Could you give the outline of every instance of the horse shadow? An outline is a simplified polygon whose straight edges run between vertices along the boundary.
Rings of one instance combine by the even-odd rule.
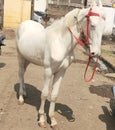
[[[90,85],[89,89],[90,93],[97,94],[99,96],[108,98],[112,98],[113,96],[112,90],[112,86],[108,84],[107,85],[103,84],[98,86]]]
[[[104,114],[99,115],[99,119],[103,122],[106,123],[106,130],[115,130],[115,116],[112,116],[111,113],[106,106],[102,106],[102,111],[103,109]]]
[[[79,59],[75,59],[74,63],[83,64],[87,64],[87,61]]]
[[[35,87],[29,84],[25,84],[27,93],[27,97],[25,99],[25,103],[27,104],[31,104],[29,105],[35,106],[37,111],[39,110],[41,102],[41,91],[39,90]],[[75,120],[75,118],[73,112],[71,108],[64,104],[58,103],[56,103],[55,107],[55,111],[66,118],[69,122],[74,122]],[[45,107],[45,112],[47,117],[47,121],[49,124],[50,122],[51,124],[50,119],[48,115],[49,110],[50,102],[49,100],[46,100]],[[17,99],[18,99],[19,94],[18,96],[19,88],[19,84],[17,84],[19,83],[15,84],[14,89],[16,93]],[[39,116],[38,117],[39,119]]]
[[[2,68],[7,64],[4,63],[0,63],[0,68]]]

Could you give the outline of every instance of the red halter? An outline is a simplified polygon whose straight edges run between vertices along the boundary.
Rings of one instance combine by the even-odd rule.
[[[100,15],[98,13],[92,12],[92,8],[90,8],[90,9],[87,15],[86,14],[87,22],[87,32],[85,38],[86,36],[86,43],[89,44],[89,29],[90,19],[89,21],[90,16],[98,16],[99,18]]]
[[[101,16],[97,13],[93,12],[91,8],[90,9],[87,15],[86,14],[87,22],[87,30],[85,38],[87,44],[91,44],[89,42],[89,29],[90,19],[89,21],[90,16],[99,16],[97,17]],[[95,68],[94,66],[94,70],[91,76],[87,81],[86,77],[86,73],[89,65],[91,61],[92,57],[89,56],[89,58],[85,71],[84,75],[84,79],[86,82],[90,82],[93,78],[96,71],[97,63],[98,63],[98,59],[97,57]],[[83,47],[84,47],[87,45],[83,43],[79,38],[75,36],[69,27],[68,28],[68,29],[73,36],[76,40],[78,44],[79,44]]]
[[[85,17],[87,18],[87,30],[85,38],[87,44],[91,44],[89,42],[89,29],[90,19],[89,21],[90,16],[99,16],[97,17],[101,16],[99,14],[92,11],[92,9],[91,7],[88,13]],[[73,36],[76,40],[78,44],[79,44],[83,47],[86,45],[78,38],[74,35],[70,28],[68,28],[68,29]],[[105,20],[105,18],[103,16],[102,18]]]

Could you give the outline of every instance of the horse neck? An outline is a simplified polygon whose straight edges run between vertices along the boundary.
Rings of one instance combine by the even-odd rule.
[[[48,33],[52,32],[56,33],[57,37],[59,36],[60,37],[63,39],[63,43],[59,43],[62,44],[62,46],[65,45],[65,49],[66,48],[70,50],[72,50],[76,43],[76,41],[70,32],[67,25],[65,23],[64,18],[61,18],[61,19],[54,22],[53,24],[46,28],[46,29],[48,32]],[[80,32],[78,30],[77,26],[75,25],[71,26],[70,28],[75,36],[79,37],[80,36]]]
[[[66,50],[66,54],[67,53],[73,52],[76,45],[76,39],[73,37],[75,36],[72,36],[74,35],[78,37],[78,39],[80,35],[80,31],[79,33],[76,27],[76,25],[71,27],[70,28],[73,33],[74,34],[72,35],[71,33],[68,28],[69,27],[64,26],[64,28],[61,33],[61,37],[64,39],[62,40],[66,42],[62,43],[61,44],[65,46]]]
[[[62,26],[61,24],[61,29],[60,33],[63,38],[68,40],[65,40],[68,42],[64,44],[68,45],[69,46],[65,46],[71,50],[73,50],[76,44],[76,40],[74,36],[73,35],[75,35],[78,39],[80,37],[80,33],[81,33],[80,29],[76,24],[70,27],[66,26],[66,24],[64,24],[64,20]],[[72,35],[69,30],[69,27],[71,29],[72,33],[74,34]]]
[[[65,35],[68,31],[68,27],[67,27],[65,23],[64,25],[64,18],[62,17],[61,19],[57,20],[49,26],[46,28],[47,33],[48,32],[53,32],[58,34],[55,35],[59,36],[57,35],[65,36]]]

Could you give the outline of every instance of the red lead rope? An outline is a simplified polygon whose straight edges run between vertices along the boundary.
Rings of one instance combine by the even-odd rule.
[[[83,47],[86,45],[80,40],[80,39],[75,36],[69,27],[68,28],[68,29],[77,42],[78,43]]]
[[[88,79],[86,79],[86,73],[88,69],[88,67],[92,59],[93,58],[89,56],[88,62],[84,73],[84,78],[85,82],[90,82],[93,78],[96,71],[96,69],[98,62],[98,56],[96,60],[96,65],[95,66],[92,74],[90,78]]]
[[[90,63],[92,59],[93,58],[89,56],[88,62],[84,73],[84,78],[85,82],[90,82],[93,78],[96,71],[96,69],[98,61],[98,57],[97,56],[96,64],[94,68],[93,72],[90,78],[88,79],[86,79],[86,74]],[[79,44],[83,47],[86,45],[78,38],[74,35],[70,28],[68,28],[68,29],[73,36],[76,40],[78,44]]]
[[[86,34],[87,32],[86,36],[86,40],[87,44],[91,44],[89,42],[89,27],[90,21],[89,20],[90,16],[99,16],[97,17],[101,16],[97,13],[93,12],[92,11],[91,7],[90,9],[87,15],[86,14],[87,22],[87,30]],[[93,78],[96,71],[96,69],[98,61],[98,56],[96,60],[96,65],[95,66],[92,74],[90,78],[88,79],[86,79],[86,74],[90,63],[92,59],[93,58],[89,56],[89,58],[84,74],[84,78],[85,82],[90,82]],[[85,45],[80,39],[75,36],[69,27],[68,28],[68,29],[72,35],[76,40],[78,44],[80,44],[83,48]],[[76,46],[76,45],[75,44],[75,46]]]

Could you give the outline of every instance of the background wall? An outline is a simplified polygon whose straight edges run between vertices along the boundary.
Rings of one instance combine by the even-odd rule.
[[[31,0],[4,0],[4,21],[3,19],[4,23],[4,28],[17,28],[18,25],[23,21],[31,18]]]

